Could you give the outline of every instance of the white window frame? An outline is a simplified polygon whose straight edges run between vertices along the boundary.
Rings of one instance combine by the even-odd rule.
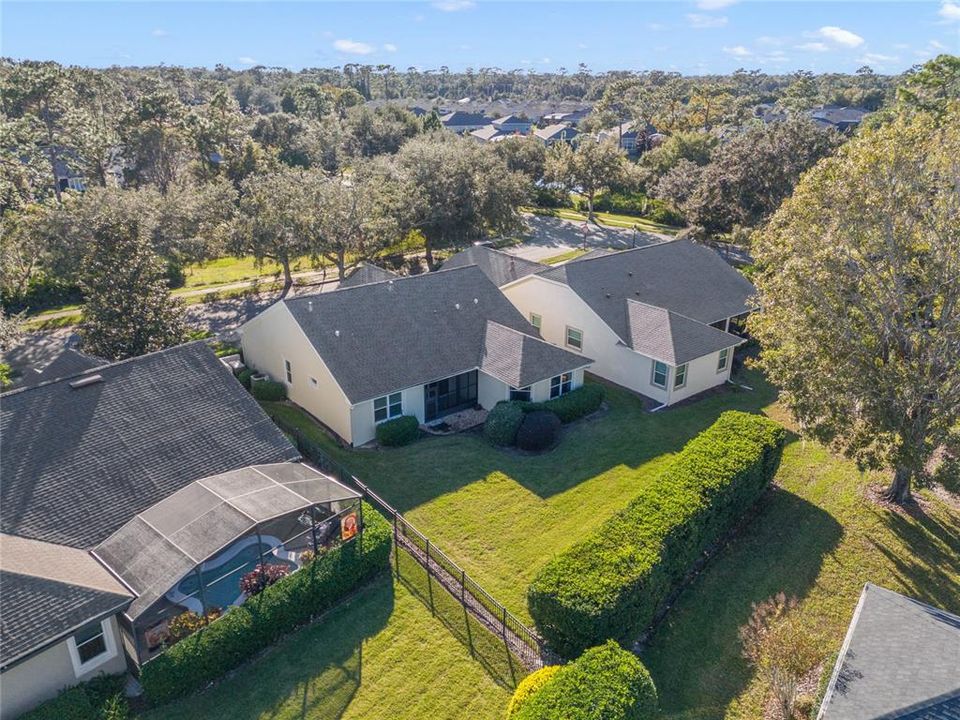
[[[531,386],[526,386],[524,387],[510,387],[508,396],[509,400],[513,401],[518,400],[524,402],[528,402],[532,401],[532,390]],[[521,398],[513,398],[514,394],[521,394],[524,392],[527,396],[525,400]]]
[[[723,348],[719,353],[717,369],[717,373],[723,372],[727,369],[729,362],[729,348]]]
[[[283,357],[284,381],[287,385],[293,385],[293,380],[292,363],[287,359]]]
[[[662,389],[666,389],[669,378],[669,367],[667,364],[660,361],[654,360],[652,365],[650,382],[652,386]],[[659,366],[663,367],[663,375],[664,379],[662,384],[658,383],[656,379],[658,372],[657,372]]]
[[[403,412],[402,407],[402,392],[396,392],[374,399],[373,406],[374,420],[375,424],[380,424],[396,418],[402,416]],[[377,413],[378,409],[385,410],[385,416],[381,419],[377,420]],[[379,409],[376,404],[383,400],[383,407]],[[394,408],[397,408],[394,414]]]
[[[117,653],[117,648],[110,617],[100,620],[101,632],[106,650],[85,662],[81,661],[78,646],[74,635],[67,639],[67,646],[76,679],[86,675],[115,657]],[[87,627],[83,626],[78,631]],[[85,642],[91,642],[92,638]]]
[[[685,388],[687,382],[687,376],[689,369],[689,363],[684,364],[676,367],[674,373],[673,390]]]
[[[583,331],[577,328],[570,326],[566,326],[565,335],[565,342],[566,346],[577,351],[582,351],[583,347]],[[579,334],[579,345],[570,342],[570,335],[571,331]]]
[[[542,316],[536,313],[530,313],[530,324],[539,330],[542,330]]]
[[[567,372],[551,378],[549,396],[551,400],[566,394],[573,390],[573,372]]]

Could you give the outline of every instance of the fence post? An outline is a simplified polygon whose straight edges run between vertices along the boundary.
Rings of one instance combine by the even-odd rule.
[[[465,595],[465,571],[461,568],[461,604],[466,608]]]
[[[398,527],[398,519],[397,514],[393,514],[394,536],[394,544],[395,566],[395,572],[398,579],[400,577],[399,560],[399,554],[400,550],[399,546]]]

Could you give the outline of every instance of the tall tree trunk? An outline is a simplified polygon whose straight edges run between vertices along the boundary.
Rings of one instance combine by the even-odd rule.
[[[910,469],[903,467],[896,467],[893,479],[890,485],[884,494],[884,497],[891,502],[902,505],[911,499],[911,481],[913,473]]]
[[[290,262],[288,257],[285,255],[279,259],[282,266],[284,281],[283,287],[280,295],[280,299],[284,299],[289,292],[293,284],[293,280],[290,268]]]
[[[432,245],[430,238],[425,236],[425,257],[429,271],[433,271],[435,268]]]
[[[593,201],[594,197],[592,192],[588,192],[586,195],[588,206],[588,221],[595,221],[593,205]]]

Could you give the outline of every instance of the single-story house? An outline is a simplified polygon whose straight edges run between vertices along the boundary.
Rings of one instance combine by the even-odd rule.
[[[549,266],[509,254],[484,245],[474,245],[453,255],[443,262],[442,269],[451,269],[476,265],[499,289],[523,277],[548,269]]]
[[[341,288],[349,287],[392,279],[399,276],[392,271],[370,263],[362,262],[348,274],[346,278],[339,283],[338,287]]]
[[[591,362],[584,354],[570,352],[547,343],[477,266],[472,265],[346,288],[326,293],[283,299],[243,325],[240,331],[246,364],[286,384],[288,398],[312,414],[347,443],[360,446],[375,438],[377,424],[406,414],[423,423],[431,423],[451,413],[476,406],[489,409],[502,400],[520,397],[546,401],[582,385],[583,371]]]
[[[630,250],[587,257],[543,270],[504,286],[501,290],[549,342],[595,359],[590,372],[665,404],[670,405],[728,381],[735,349],[745,340],[729,331],[753,308],[754,286],[710,249],[683,239]]]
[[[499,137],[511,135],[512,134],[499,128],[493,124],[491,124],[471,131],[467,134],[472,138],[482,142],[489,142]]]
[[[952,720],[960,717],[960,616],[867,582],[860,596],[818,714],[818,720]]]
[[[546,123],[559,123],[574,126],[589,116],[592,111],[591,106],[570,111],[557,111],[552,113],[544,114],[540,119]]]
[[[502,132],[510,134],[520,134],[524,135],[529,133],[533,124],[531,120],[525,116],[521,115],[510,114],[491,121],[493,126]]]
[[[599,141],[611,139],[618,143],[619,147],[629,154],[634,155],[647,149],[648,138],[657,131],[649,123],[641,130],[634,121],[628,121],[616,126],[601,131],[596,135]]]
[[[5,446],[0,458],[0,631],[0,718],[12,718],[70,686],[99,674],[133,670],[163,647],[166,622],[187,610],[224,609],[241,600],[238,582],[219,583],[217,594],[207,573],[229,561],[232,573],[243,573],[266,555],[296,566],[297,539],[312,531],[307,516],[318,526],[338,511],[338,506],[317,500],[346,500],[357,495],[297,461],[300,455],[207,345],[199,341],[125,361],[104,364],[3,394],[0,398],[0,428]],[[250,526],[256,525],[264,543],[252,545]],[[177,557],[160,557],[156,551],[176,545]],[[311,493],[313,486],[322,486],[326,494]]]
[[[456,110],[439,116],[443,127],[459,134],[465,133],[482,128],[490,123],[490,119],[481,113],[474,113]]]
[[[549,147],[559,142],[570,142],[579,134],[577,130],[569,124],[563,123],[555,123],[542,128],[535,129],[533,135],[537,138],[544,144]]]
[[[833,127],[842,132],[847,132],[855,129],[869,112],[861,108],[830,105],[826,105],[809,110],[808,115],[817,123],[825,127]]]

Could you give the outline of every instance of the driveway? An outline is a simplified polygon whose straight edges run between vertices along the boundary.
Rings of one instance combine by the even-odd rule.
[[[588,248],[609,248],[621,250],[649,245],[672,239],[667,235],[623,228],[611,227],[547,216],[529,214],[524,216],[529,228],[523,244],[505,249],[505,252],[527,259],[537,261],[584,246],[584,229],[586,229],[586,243]]]

